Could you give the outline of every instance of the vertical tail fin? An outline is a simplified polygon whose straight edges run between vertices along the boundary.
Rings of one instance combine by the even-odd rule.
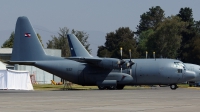
[[[92,57],[89,53],[77,38],[74,34],[68,34],[67,36],[70,49],[71,55],[73,57]]]
[[[31,24],[27,17],[22,16],[17,19],[16,27],[15,29],[14,44],[11,59],[11,61],[30,61],[45,60],[43,59],[47,56],[46,55],[40,42],[36,34],[35,33],[34,29],[33,29]]]

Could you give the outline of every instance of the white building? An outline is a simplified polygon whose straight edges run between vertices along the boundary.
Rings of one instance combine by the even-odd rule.
[[[5,64],[0,61],[0,70],[6,70],[6,64]]]

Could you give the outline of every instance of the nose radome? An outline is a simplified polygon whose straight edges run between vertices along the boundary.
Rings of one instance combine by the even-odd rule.
[[[189,71],[187,70],[183,76],[184,80],[188,81],[189,80],[193,79],[197,77],[197,74],[195,72],[191,71]]]

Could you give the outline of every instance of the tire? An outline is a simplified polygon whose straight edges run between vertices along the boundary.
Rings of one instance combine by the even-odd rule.
[[[175,84],[171,84],[173,85],[170,85],[170,88],[173,90],[175,90],[179,87]]]
[[[116,88],[116,86],[107,86],[107,89],[111,90],[115,90]]]
[[[117,87],[115,87],[119,90],[122,90],[123,89],[125,85],[117,85]]]
[[[99,90],[103,90],[107,88],[104,86],[98,86]]]

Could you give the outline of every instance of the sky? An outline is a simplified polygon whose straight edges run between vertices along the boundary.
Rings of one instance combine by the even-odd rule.
[[[0,46],[2,46],[3,42],[8,39],[12,31],[14,31],[16,22],[19,16],[27,16],[31,22],[35,30],[35,32],[40,34],[42,38],[44,46],[46,46],[46,42],[51,39],[51,35],[57,35],[57,32],[59,32],[59,28],[67,27],[68,28],[87,32],[89,35],[88,41],[92,50],[92,55],[95,56],[97,55],[98,46],[104,45],[105,41],[105,37],[107,33],[116,31],[120,27],[129,27],[131,30],[136,31],[136,27],[139,23],[140,19],[140,15],[148,11],[152,7],[159,6],[165,11],[165,15],[168,16],[175,15],[179,13],[180,8],[189,7],[193,10],[193,16],[196,21],[200,20],[200,10],[199,3],[200,5],[200,0],[1,0],[0,5]]]

